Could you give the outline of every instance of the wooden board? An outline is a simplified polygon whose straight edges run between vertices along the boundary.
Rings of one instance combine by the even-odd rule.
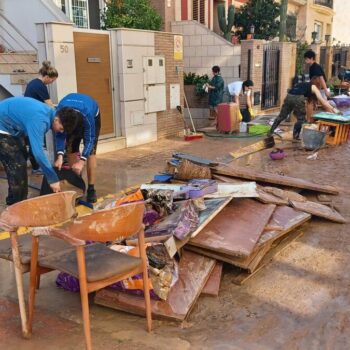
[[[220,288],[222,273],[223,267],[223,263],[221,262],[216,262],[216,264],[208,280],[203,289],[201,294],[203,295],[212,296],[218,296]]]
[[[239,268],[234,268],[229,272],[233,275],[232,282],[238,285],[241,285],[251,278],[264,267],[276,256],[280,253],[286,248],[294,241],[304,233],[301,231],[295,231],[290,234],[278,240],[264,257],[258,266],[252,274],[248,272]]]
[[[338,223],[345,223],[347,222],[345,218],[336,211],[333,209],[325,205],[318,203],[309,201],[303,202],[291,201],[293,207],[299,210],[312,214],[312,215],[327,219]]]
[[[258,194],[258,198],[257,199],[263,203],[267,204],[286,205],[288,204],[288,200],[283,199],[272,194],[264,191],[262,186],[259,186],[257,190]]]
[[[248,257],[253,251],[255,246],[271,216],[276,206],[271,204],[262,204],[256,201],[249,199],[234,199],[201,231],[199,235],[190,239],[190,244],[206,249],[236,257]]]
[[[239,258],[220,253],[215,252],[209,249],[205,249],[187,244],[187,249],[203,255],[223,261],[246,270],[250,273],[254,272],[265,255],[270,249],[273,242],[300,226],[312,217],[311,215],[286,206],[278,206],[275,210],[269,222],[266,227],[271,227],[271,229],[265,230],[262,234],[252,254],[245,258]],[[273,229],[272,227],[277,227],[280,229]]]
[[[181,321],[185,320],[203,289],[215,265],[216,261],[207,257],[185,250],[179,264],[179,279],[171,289],[167,301],[159,300],[161,301],[151,300],[152,314],[153,318],[167,319],[175,321]],[[140,315],[145,316],[145,309],[144,298],[106,288],[97,292],[95,298],[95,303],[100,305],[127,312]]]
[[[251,273],[265,255],[269,250],[271,248],[271,244],[265,244],[264,246],[257,250],[252,253],[249,257],[245,258],[238,258],[225,254],[214,252],[214,251],[190,245],[186,245],[186,249],[190,250],[196,253],[204,255],[229,264],[246,270]]]
[[[314,191],[332,194],[339,194],[339,189],[333,186],[319,184],[309,181],[303,179],[280,175],[266,172],[251,168],[245,167],[241,167],[234,165],[226,165],[211,169],[213,173],[223,175],[261,182],[304,189],[312,190]]]
[[[278,206],[274,212],[267,226],[272,228],[271,229],[265,230],[258,241],[257,246],[260,247],[268,242],[272,242],[300,226],[307,221],[311,219],[311,215],[307,213],[303,212],[287,206]],[[279,227],[281,229],[273,229],[273,226]]]

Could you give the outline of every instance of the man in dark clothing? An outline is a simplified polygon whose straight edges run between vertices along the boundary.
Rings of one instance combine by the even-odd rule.
[[[305,63],[310,65],[309,69],[309,73],[310,79],[314,78],[315,77],[319,77],[320,79],[320,88],[322,96],[326,99],[330,97],[330,93],[328,90],[326,83],[326,77],[323,69],[320,64],[316,63],[316,55],[314,51],[310,50],[309,50],[305,52],[304,57]]]
[[[293,138],[298,140],[301,131],[302,125],[306,120],[306,99],[315,98],[322,104],[326,111],[334,113],[340,113],[337,109],[332,107],[322,96],[318,87],[321,83],[319,77],[314,77],[310,83],[299,83],[295,85],[292,89],[290,89],[283,103],[280,113],[274,122],[270,130],[268,135],[271,136],[280,123],[287,118],[289,114],[293,112],[297,119],[297,121],[294,126],[293,133]]]

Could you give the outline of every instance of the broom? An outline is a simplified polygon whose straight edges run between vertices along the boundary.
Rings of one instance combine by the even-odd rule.
[[[185,127],[187,130],[185,133],[184,137],[185,141],[190,141],[203,138],[203,134],[201,133],[197,133],[194,125],[193,120],[188,103],[185,93],[184,94],[184,98],[191,123],[193,131],[193,133],[188,127],[187,129],[187,125],[184,116],[182,115],[184,120],[185,126]],[[182,114],[182,112],[180,113]]]

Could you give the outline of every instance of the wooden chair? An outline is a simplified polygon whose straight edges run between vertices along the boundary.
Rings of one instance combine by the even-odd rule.
[[[23,287],[23,281],[22,274],[29,271],[30,263],[32,241],[30,235],[26,234],[18,236],[17,231],[19,227],[26,226],[31,228],[59,224],[69,220],[76,215],[75,208],[75,198],[76,194],[73,190],[68,192],[62,192],[34,198],[17,203],[6,208],[0,215],[0,228],[10,232],[10,239],[5,239],[0,241],[0,257],[12,261],[14,266],[22,328],[22,333],[25,338],[29,337]],[[72,249],[70,245],[55,238],[43,237],[41,249],[39,253],[39,258],[65,251]],[[40,280],[40,274],[50,271],[42,268],[37,270],[35,278],[37,288]]]
[[[146,253],[145,249],[143,220],[144,202],[137,202],[111,209],[99,211],[75,220],[62,227],[37,229],[32,231],[32,252],[30,278],[29,311],[29,332],[32,332],[33,315],[34,309],[36,276],[38,268],[47,268],[65,272],[79,278],[84,330],[87,349],[91,349],[91,339],[89,313],[88,294],[103,288],[116,282],[143,272],[145,302],[146,306],[147,328],[150,332],[152,327],[151,310]],[[75,252],[64,253],[38,260],[39,238],[42,234],[59,238],[68,242],[76,248]],[[131,236],[136,232],[138,237],[140,257],[134,257],[111,250],[105,244],[97,243],[85,245],[86,240],[101,242],[113,241]]]

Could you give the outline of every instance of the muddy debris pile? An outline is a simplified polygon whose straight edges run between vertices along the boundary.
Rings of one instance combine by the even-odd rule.
[[[164,172],[155,176],[152,182],[136,187],[129,193],[124,194],[122,201],[144,200],[146,207],[144,218],[145,230],[145,240],[148,245],[149,272],[152,285],[152,313],[154,317],[176,321],[184,321],[201,294],[218,296],[223,267],[223,263],[229,265],[228,273],[232,274],[234,283],[240,285],[252,277],[292,242],[303,234],[303,225],[314,216],[342,224],[346,222],[343,216],[331,206],[331,197],[340,191],[335,187],[301,179],[264,172],[249,168],[236,166],[234,162],[224,164],[190,155],[177,153],[168,161]],[[127,281],[121,286],[111,286],[96,293],[95,302],[100,305],[140,315],[145,315],[145,307],[142,295],[142,288],[132,281]],[[137,244],[136,236],[119,243],[132,250]],[[327,198],[327,201],[310,201],[301,192],[320,194],[317,198]],[[99,205],[106,207],[113,206],[116,199],[110,199]]]

